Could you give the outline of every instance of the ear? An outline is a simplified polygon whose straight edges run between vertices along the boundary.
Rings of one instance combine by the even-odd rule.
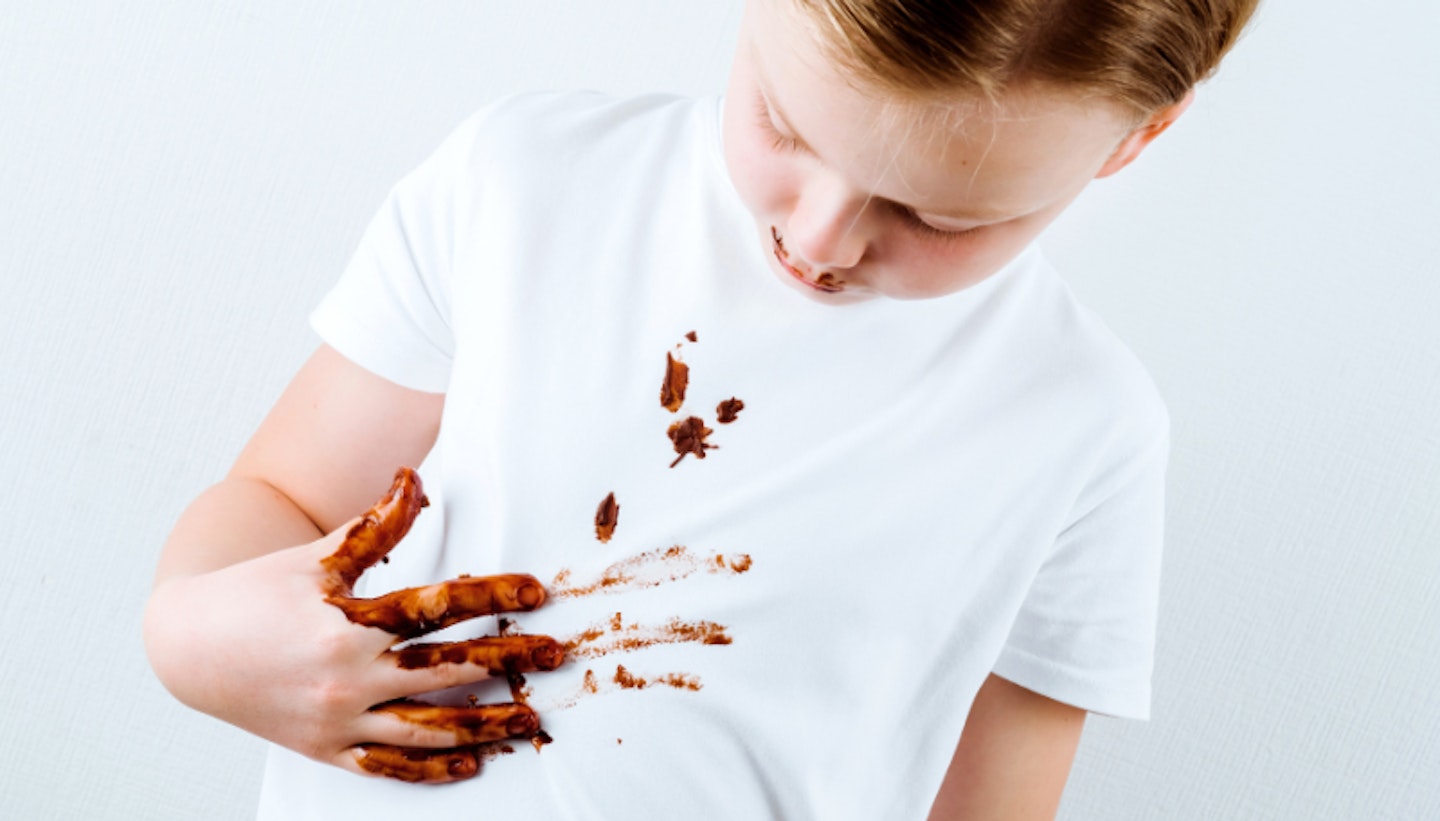
[[[1119,171],[1131,163],[1154,140],[1174,123],[1192,103],[1195,93],[1192,88],[1180,101],[1157,110],[1153,113],[1124,139],[1097,173],[1096,178],[1107,177]]]

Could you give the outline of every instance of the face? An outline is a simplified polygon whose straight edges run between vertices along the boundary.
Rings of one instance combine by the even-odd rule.
[[[1033,87],[993,101],[968,97],[902,101],[862,90],[828,65],[809,22],[789,0],[750,0],[725,103],[724,140],[726,162],[734,185],[756,220],[757,234],[775,274],[802,294],[824,303],[841,304],[877,298],[922,299],[953,293],[985,279],[1013,259],[1094,179],[1126,165],[1170,121],[1153,118],[1137,129],[1118,107]]]

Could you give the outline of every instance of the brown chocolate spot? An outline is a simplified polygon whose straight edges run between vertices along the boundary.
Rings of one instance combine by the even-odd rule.
[[[698,341],[698,337],[696,332],[692,330],[686,334],[685,333],[685,338],[689,341],[693,343]]]
[[[523,674],[516,672],[507,672],[506,676],[513,702],[520,704],[527,704],[530,691],[526,686],[526,680]]]
[[[688,366],[674,358],[668,351],[666,357],[667,361],[666,370],[660,393],[660,402],[662,406],[673,413],[677,411],[683,404],[688,383]]]
[[[704,459],[707,450],[719,447],[708,443],[704,440],[714,431],[704,425],[699,417],[691,416],[670,426],[667,433],[673,444],[675,452],[679,454],[669,467],[674,468],[686,455],[694,454],[699,459]]]
[[[618,521],[619,506],[616,502],[614,493],[610,492],[602,501],[597,509],[594,519],[597,537],[601,543],[608,543],[612,537]]]
[[[719,403],[716,410],[717,416],[717,422],[721,424],[728,424],[734,421],[738,417],[738,413],[745,408],[744,402],[737,398],[733,397]]]
[[[543,746],[553,743],[553,739],[545,730],[539,729],[530,739],[538,754]]]

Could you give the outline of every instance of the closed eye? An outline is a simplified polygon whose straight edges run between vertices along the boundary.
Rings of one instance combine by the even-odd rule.
[[[784,152],[795,152],[802,150],[802,144],[798,139],[784,135],[775,125],[763,96],[757,95],[755,103],[755,113],[757,124],[770,136],[772,150]]]
[[[953,240],[976,233],[985,226],[976,226],[966,229],[947,229],[939,228],[924,221],[912,207],[890,201],[885,201],[886,207],[898,216],[907,229],[924,236],[944,240]]]

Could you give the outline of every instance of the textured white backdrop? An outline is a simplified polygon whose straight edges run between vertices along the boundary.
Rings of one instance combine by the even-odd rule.
[[[236,730],[178,707],[149,675],[139,640],[139,617],[159,543],[187,499],[220,474],[313,343],[304,316],[340,269],[385,191],[468,112],[502,93],[539,87],[710,92],[722,88],[739,2],[687,2],[279,0],[0,1],[0,523],[0,665],[0,818],[239,819],[252,815],[262,746]],[[1169,401],[1176,429],[1155,717],[1147,724],[1091,720],[1061,815],[1064,819],[1423,819],[1440,811],[1440,377],[1440,57],[1440,8],[1428,0],[1390,0],[1384,14],[1340,0],[1267,0],[1257,26],[1188,116],[1133,168],[1094,187],[1046,241],[1061,270],[1147,362]]]

